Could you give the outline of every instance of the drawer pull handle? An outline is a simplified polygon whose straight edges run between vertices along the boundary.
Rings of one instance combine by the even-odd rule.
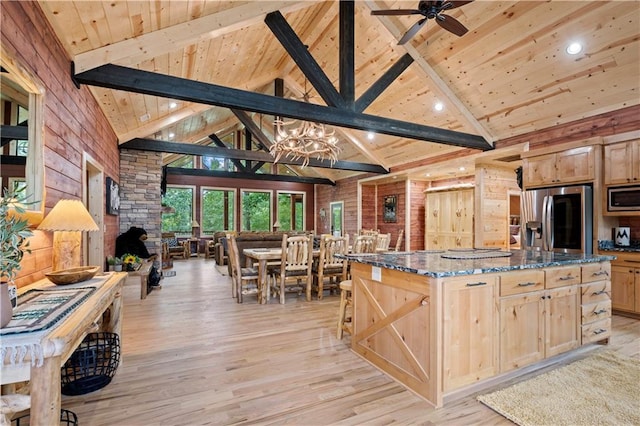
[[[606,290],[600,290],[602,291],[593,292],[592,295],[595,296],[601,295],[606,293]]]
[[[593,273],[592,276],[597,276],[604,275],[609,276],[609,273],[606,271],[598,271],[600,272]]]
[[[629,260],[625,259],[624,261],[630,263],[640,263],[640,261],[636,260]]]
[[[518,283],[519,288],[520,287],[524,287],[531,286],[537,284],[534,282],[526,282],[522,283]]]
[[[608,312],[606,309],[601,309],[597,311],[594,311],[593,313],[594,315],[598,315]]]
[[[570,275],[567,276],[558,278],[560,279],[558,280],[560,281],[564,281],[576,279],[577,278]]]
[[[597,335],[604,333],[608,330],[605,329],[599,329],[594,331],[594,334]]]
[[[475,283],[467,283],[466,285],[467,287],[471,287],[478,286],[487,285],[487,283],[485,282],[477,282]]]

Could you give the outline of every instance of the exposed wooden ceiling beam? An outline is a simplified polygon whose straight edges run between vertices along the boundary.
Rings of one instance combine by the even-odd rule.
[[[322,69],[309,52],[307,47],[305,46],[280,12],[273,12],[266,15],[265,22],[282,45],[320,95],[327,105],[337,107],[344,107],[346,103]]]
[[[395,63],[373,84],[359,97],[355,104],[355,111],[362,112],[398,77],[409,65],[411,65],[414,61],[413,57],[408,53],[404,55]]]
[[[339,84],[340,94],[347,105],[353,108],[355,97],[355,25],[355,4],[353,0],[341,0],[339,4]]]
[[[410,42],[403,45],[406,50],[414,59],[424,73],[430,78],[433,83],[431,90],[437,93],[452,104],[462,119],[471,125],[492,147],[495,139],[481,124],[434,69],[428,63],[425,59]],[[394,38],[395,40],[399,40],[404,32],[394,21],[389,16],[377,15],[378,19]],[[378,10],[388,8],[384,3],[376,0],[364,0],[363,3],[371,10]]]
[[[256,93],[145,71],[109,64],[73,76],[78,83],[182,100],[219,106],[313,121],[345,127],[420,140],[483,150],[493,149],[483,137],[460,132],[359,113],[346,109],[323,106]]]
[[[173,168],[167,168],[167,173],[173,175],[200,176],[204,176],[216,178],[222,178],[245,179],[254,180],[258,178],[262,180],[270,181],[293,182],[312,184],[329,185],[335,186],[335,182],[327,179],[319,178],[283,175],[263,174],[234,172],[216,171],[197,169]]]
[[[76,55],[74,59],[77,72],[82,72],[109,63],[115,63],[123,65],[134,65],[169,52],[175,51],[203,40],[216,38],[248,26],[261,22],[268,13],[278,10],[287,13],[312,6],[318,1],[299,1],[301,2],[281,1],[268,1],[252,2],[179,24],[148,33]]]
[[[251,161],[260,161],[268,163],[274,163],[274,157],[268,153],[260,151],[251,151],[200,145],[179,143],[147,139],[136,138],[120,145],[119,149],[129,149],[168,153],[174,153],[204,156],[210,156],[233,159]],[[382,167],[374,164],[359,163],[344,161],[337,161],[332,165],[330,161],[312,159],[308,161],[310,167],[330,168],[340,170],[347,170],[372,173],[386,174],[388,171]],[[293,160],[282,158],[278,162],[282,164],[302,165],[303,160]]]

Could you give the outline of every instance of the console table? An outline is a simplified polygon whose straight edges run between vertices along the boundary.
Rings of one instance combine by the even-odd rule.
[[[19,296],[31,290],[51,290],[96,287],[81,303],[74,307],[52,326],[43,330],[2,335],[2,347],[4,356],[1,367],[0,384],[4,385],[31,380],[31,401],[30,424],[47,425],[59,424],[61,405],[61,367],[72,354],[89,332],[103,331],[121,334],[122,310],[122,286],[127,274],[111,272],[77,284],[58,286],[45,279],[19,289]]]

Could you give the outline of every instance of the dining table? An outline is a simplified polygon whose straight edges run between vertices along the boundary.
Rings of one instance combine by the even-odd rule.
[[[268,303],[270,296],[270,289],[267,281],[268,277],[268,270],[269,262],[280,261],[282,256],[282,248],[248,248],[243,249],[243,253],[247,259],[246,267],[252,267],[257,260],[258,266],[258,285],[259,303],[264,304]],[[309,282],[306,289],[306,300],[311,302],[311,283]],[[313,257],[316,258],[319,256],[320,250],[315,248],[313,251]]]

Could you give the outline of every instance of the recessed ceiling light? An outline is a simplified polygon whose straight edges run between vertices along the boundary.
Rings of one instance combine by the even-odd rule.
[[[172,109],[176,108],[177,107],[177,103],[176,102],[172,102],[169,104],[169,108]]]
[[[145,122],[149,120],[150,119],[150,115],[147,113],[145,114],[140,117],[140,121],[143,122]]]
[[[376,135],[372,132],[368,132],[367,134],[367,138],[370,140],[373,140],[375,136]]]
[[[583,48],[582,44],[578,42],[572,42],[567,46],[566,51],[568,54],[575,55],[581,52]]]
[[[460,167],[459,169],[460,171],[464,171],[465,169],[465,167]]]
[[[432,175],[430,173],[426,173],[425,175],[426,177],[430,177]]]
[[[442,102],[438,102],[434,104],[434,110],[437,111],[442,111],[444,108],[444,106]]]
[[[174,138],[175,134],[173,133],[169,133],[168,137],[171,139],[172,138]]]

